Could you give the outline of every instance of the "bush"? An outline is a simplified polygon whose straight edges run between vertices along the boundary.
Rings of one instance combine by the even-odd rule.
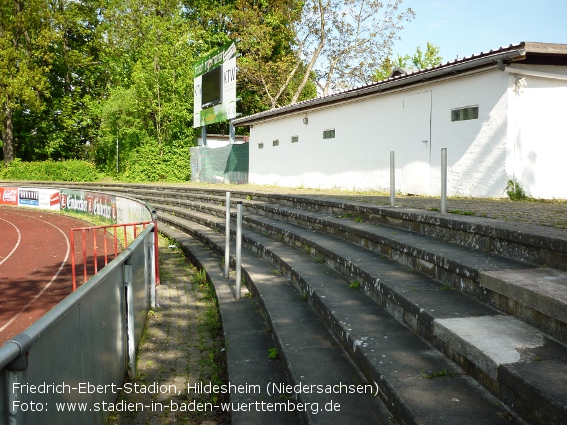
[[[191,176],[190,161],[190,153],[189,146],[164,146],[162,152],[155,143],[145,143],[135,149],[130,155],[127,162],[125,171],[120,179],[130,182],[155,182],[159,181],[172,182],[182,182],[189,181]]]
[[[523,200],[527,198],[527,196],[524,190],[518,181],[514,179],[515,180],[509,180],[506,187],[506,193],[510,200]]]
[[[98,181],[101,177],[96,169],[94,164],[84,161],[76,160],[61,161],[23,162],[19,159],[16,159],[0,170],[0,178],[6,180],[56,181],[73,182],[87,182]]]

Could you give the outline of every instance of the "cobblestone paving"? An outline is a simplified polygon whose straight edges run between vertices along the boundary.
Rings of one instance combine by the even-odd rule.
[[[122,394],[118,402],[130,403],[135,408],[133,412],[119,412],[112,415],[109,424],[121,425],[148,424],[154,425],[177,424],[221,424],[228,423],[228,417],[217,412],[190,412],[182,411],[190,408],[190,402],[195,398],[203,403],[211,401],[191,394],[188,398],[188,384],[215,382],[225,371],[223,361],[218,357],[222,352],[223,341],[218,331],[210,333],[211,320],[221,320],[215,316],[216,307],[205,289],[193,281],[196,271],[186,264],[181,250],[168,248],[169,242],[160,238],[160,273],[162,282],[157,291],[157,300],[159,307],[149,313],[146,330],[139,347],[139,355],[137,363],[137,378],[130,383],[135,390],[127,394]],[[154,382],[163,391],[145,394],[142,390],[152,391]]]

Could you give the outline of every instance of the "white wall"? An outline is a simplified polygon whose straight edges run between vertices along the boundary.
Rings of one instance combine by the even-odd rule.
[[[431,194],[440,194],[440,178],[441,148],[448,148],[448,196],[499,197],[505,196],[507,174],[505,165],[506,159],[507,121],[508,101],[507,90],[509,82],[509,74],[496,70],[460,78],[436,85],[433,92],[431,180]],[[479,109],[479,119],[451,122],[450,114],[452,109],[477,105]]]
[[[564,80],[561,91],[553,90],[562,84],[536,78],[528,78],[528,86],[518,100],[513,91],[514,78],[508,73],[495,69],[440,82],[425,84],[410,90],[387,94],[352,103],[333,106],[308,113],[308,125],[303,124],[304,113],[256,124],[251,128],[249,181],[253,184],[318,188],[337,188],[349,190],[389,190],[389,151],[396,151],[396,189],[408,188],[407,179],[421,173],[420,168],[413,167],[418,161],[415,155],[422,146],[421,133],[415,131],[418,121],[403,113],[413,99],[430,91],[431,111],[418,111],[423,124],[423,114],[430,113],[429,174],[422,177],[426,185],[423,194],[440,195],[440,148],[448,148],[448,194],[481,197],[505,197],[506,183],[514,171],[529,192],[534,196],[567,198],[567,184],[560,190],[553,186],[553,169],[565,156],[567,145],[560,121],[560,98],[567,99]],[[479,119],[451,122],[451,109],[479,105]],[[523,110],[517,131],[507,118],[514,115],[514,108]],[[336,138],[323,140],[323,129],[335,128]],[[520,133],[515,152],[512,134]],[[291,136],[299,136],[299,143],[291,143]],[[277,138],[280,146],[271,146]],[[258,143],[264,143],[264,149],[258,149]]]
[[[261,124],[255,124],[251,130],[250,149],[250,170],[249,179],[251,183],[287,186],[301,186],[319,188],[339,188],[360,190],[374,188],[377,182],[384,180],[383,171],[389,165],[389,156],[382,155],[395,146],[396,135],[394,126],[386,124],[397,118],[385,103],[373,103],[372,107],[368,107],[368,102],[358,102],[347,106],[335,107],[308,113],[308,125],[303,124],[304,113]],[[336,139],[323,139],[323,130],[335,128]],[[291,136],[298,136],[298,143],[291,143]],[[279,146],[273,147],[272,141],[279,138]],[[264,143],[264,149],[258,149],[258,143]],[[372,127],[367,126],[369,122],[375,123]],[[392,101],[400,104],[399,98]]]
[[[567,100],[567,80],[553,79],[511,73],[510,78],[512,82],[510,91],[511,109],[517,118],[510,121],[510,178],[515,177],[527,194],[534,197],[550,199],[555,198],[567,199],[567,193],[567,139],[565,107]],[[567,70],[556,67],[541,67],[533,68],[543,72],[551,72],[566,75]],[[513,85],[517,78],[522,78],[526,86],[514,87]]]

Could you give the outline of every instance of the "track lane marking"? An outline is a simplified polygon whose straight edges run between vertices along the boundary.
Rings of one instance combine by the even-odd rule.
[[[15,246],[9,254],[1,261],[0,260],[0,265],[3,263],[16,251],[20,244],[21,240],[21,234],[19,228],[13,223],[5,219],[1,218],[0,219],[0,220],[4,221],[14,227],[18,235],[18,240]]]
[[[42,219],[27,215],[23,215],[36,220],[41,221],[53,227],[59,231],[64,237],[67,245],[67,249],[64,260],[56,273],[52,278],[39,293],[22,308],[22,309],[0,328],[0,332],[4,331],[7,327],[13,323],[23,312],[45,292],[57,278],[63,269],[67,262],[70,252],[70,244],[69,239],[64,231],[54,224]]]

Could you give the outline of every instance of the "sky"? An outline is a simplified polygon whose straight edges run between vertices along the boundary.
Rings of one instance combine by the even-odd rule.
[[[400,33],[402,40],[395,43],[393,50],[394,55],[412,55],[419,45],[424,52],[428,41],[439,48],[444,62],[484,52],[524,41],[567,44],[567,0],[403,0],[402,6],[406,8],[410,7],[416,14],[413,20],[404,24],[404,28]]]

